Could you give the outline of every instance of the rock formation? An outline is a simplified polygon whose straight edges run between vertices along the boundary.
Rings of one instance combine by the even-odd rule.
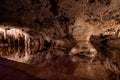
[[[13,70],[16,71],[13,67],[17,68],[19,75],[25,75],[26,79],[29,80],[27,76],[36,80],[40,79],[51,80],[109,80],[120,80],[120,61],[119,57],[120,57],[119,53],[120,35],[120,0],[10,0],[12,1],[6,0],[2,0],[4,1],[0,1],[0,57],[2,57],[0,60],[0,66],[3,66],[0,69],[0,79],[6,80],[3,75],[7,78],[7,74],[10,75],[9,70]],[[2,72],[2,68],[7,68],[6,73]],[[14,75],[13,77],[8,78],[14,80]],[[24,74],[25,71],[28,75]],[[21,69],[24,73],[22,74]]]

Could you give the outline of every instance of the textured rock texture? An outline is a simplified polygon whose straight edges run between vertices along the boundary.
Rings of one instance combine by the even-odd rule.
[[[0,58],[0,80],[16,80],[16,76],[20,76],[19,80],[37,80],[41,79],[50,80],[119,80],[120,78],[120,48],[119,44],[120,44],[120,0],[2,0],[0,3],[0,56],[4,58]]]

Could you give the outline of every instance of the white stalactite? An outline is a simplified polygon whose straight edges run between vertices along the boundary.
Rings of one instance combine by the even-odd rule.
[[[14,57],[9,57],[9,59],[21,62],[25,62],[29,60],[30,56],[29,57],[30,53],[30,36],[26,33],[19,29],[15,28],[11,28],[7,30],[6,28],[2,27],[0,29],[0,35],[3,35],[4,39],[7,39],[7,36],[9,36],[9,38],[12,38],[19,41],[20,38],[22,37],[24,40],[25,47],[25,51],[24,55],[26,55],[22,58],[24,59],[19,59],[19,54],[20,52],[19,49],[17,53],[16,51]],[[10,44],[10,40],[12,39],[8,39],[8,44]],[[18,45],[19,47],[19,44]],[[4,56],[3,55],[3,57],[4,57]]]

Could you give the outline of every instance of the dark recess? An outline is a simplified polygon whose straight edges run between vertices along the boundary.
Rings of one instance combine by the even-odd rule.
[[[53,12],[54,16],[58,15],[58,11],[59,7],[58,4],[59,0],[50,0],[51,6],[50,10]]]

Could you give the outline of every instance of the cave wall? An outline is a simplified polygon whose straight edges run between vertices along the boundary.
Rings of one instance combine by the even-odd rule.
[[[116,47],[120,41],[119,40],[119,32],[120,30],[118,29],[120,21],[120,1],[118,0],[4,0],[0,1],[0,24],[4,26],[2,26],[4,30],[11,30],[15,28],[19,28],[21,32],[22,31],[26,33],[30,36],[32,36],[32,38],[33,44],[31,41],[32,47],[32,49],[33,53],[31,53],[32,59],[25,63],[35,65],[36,69],[40,68],[43,69],[42,74],[41,71],[35,73],[32,73],[32,75],[36,76],[36,73],[39,74],[37,77],[41,77],[41,76],[46,79],[59,79],[69,79],[73,78],[73,80],[76,79],[83,79],[90,80],[88,79],[97,80],[108,80],[106,79],[113,80],[118,79],[120,75],[119,66],[120,68],[119,57],[119,47]],[[87,48],[92,48],[93,52],[88,51],[84,52],[80,52],[80,51],[83,47],[89,49]],[[111,36],[112,31],[107,28],[111,28],[112,25],[113,33],[116,33],[112,35]],[[108,33],[103,33],[104,31],[108,29]],[[94,35],[92,37],[91,31],[93,31]],[[95,35],[99,31],[99,35],[95,36]],[[5,28],[6,26],[11,28]],[[25,29],[26,26],[29,29]],[[106,35],[104,37],[104,34],[108,34]],[[96,52],[93,54],[91,53]],[[1,25],[0,28],[1,30]],[[82,34],[80,33],[83,32]],[[88,46],[83,46],[86,45]]]
[[[87,22],[94,21],[104,21],[113,19],[119,23],[119,1],[117,0],[82,0],[47,0],[23,0],[25,1],[17,0],[18,1],[14,0],[8,1],[9,0],[5,0],[0,2],[0,17],[1,17],[0,21],[3,22],[15,23],[14,24],[17,22],[17,24],[22,25],[36,26],[40,26],[48,24],[49,25],[53,22],[57,20],[58,21],[59,21],[61,25],[70,24],[74,23],[75,19],[78,17],[79,17],[84,21],[89,21]]]

